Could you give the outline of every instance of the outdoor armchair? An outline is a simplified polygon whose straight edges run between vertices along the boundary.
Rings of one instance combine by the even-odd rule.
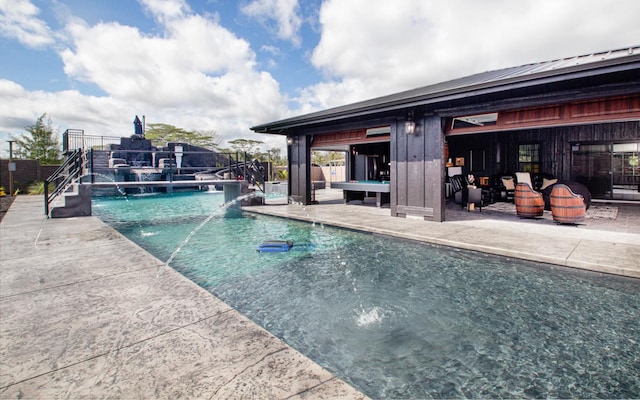
[[[552,216],[554,221],[564,224],[575,224],[584,220],[586,212],[586,205],[583,196],[575,193],[567,185],[561,184],[555,184],[552,189],[550,199]]]
[[[514,196],[514,200],[516,207],[516,213],[521,218],[534,218],[542,216],[544,211],[544,202],[542,194],[533,190],[529,184],[521,182],[517,184]]]

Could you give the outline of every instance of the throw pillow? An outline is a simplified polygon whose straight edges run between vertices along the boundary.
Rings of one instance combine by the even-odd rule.
[[[532,189],[533,187],[530,175],[528,172],[516,172],[516,178],[518,183],[527,183]]]
[[[506,190],[515,190],[515,186],[514,182],[512,178],[502,178],[502,183]]]
[[[556,182],[557,184],[558,179],[551,179],[543,178],[543,182],[540,188],[540,190],[543,190],[550,186],[555,184]]]

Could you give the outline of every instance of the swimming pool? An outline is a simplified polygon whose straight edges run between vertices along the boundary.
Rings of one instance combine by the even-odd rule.
[[[221,213],[200,229],[172,260],[172,267],[372,398],[432,398],[489,397],[636,398],[640,396],[640,326],[640,284],[633,280],[602,276],[543,265],[295,221],[247,214],[240,218],[224,218]],[[94,214],[164,261],[205,218],[221,209],[222,194],[195,193],[110,199],[94,198]],[[254,250],[266,239],[286,239],[316,245],[311,250],[262,254]]]

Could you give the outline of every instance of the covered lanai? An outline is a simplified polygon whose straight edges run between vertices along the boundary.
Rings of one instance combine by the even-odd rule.
[[[499,193],[500,177],[521,171],[580,182],[590,189],[593,198],[640,201],[640,170],[637,165],[640,142],[640,46],[491,71],[352,104],[254,126],[252,131],[287,136],[289,162],[288,193],[293,201],[310,204],[312,199],[311,154],[312,149],[346,151],[347,184],[386,185],[379,191],[387,193],[391,216],[417,216],[434,221],[445,221],[445,198],[451,194],[446,184],[451,167],[464,176],[473,175],[488,193]],[[375,187],[367,186],[366,191],[376,191]]]

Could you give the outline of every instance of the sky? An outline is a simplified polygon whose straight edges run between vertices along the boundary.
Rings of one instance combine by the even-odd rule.
[[[46,112],[57,134],[67,129],[83,129],[86,135],[129,136],[133,133],[135,116],[145,117],[146,123],[165,123],[188,130],[215,131],[225,148],[228,141],[241,138],[264,141],[259,150],[286,146],[283,136],[256,134],[248,128],[259,124],[407,90],[491,70],[640,45],[640,1],[634,0],[159,0],[0,0],[0,156],[8,157],[7,139],[25,134],[25,129]]]

